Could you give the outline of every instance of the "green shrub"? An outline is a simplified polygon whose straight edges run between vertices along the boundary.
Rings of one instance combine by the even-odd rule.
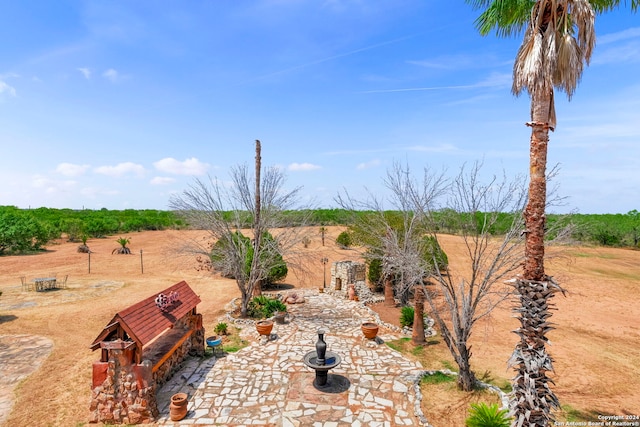
[[[501,410],[497,404],[488,405],[484,403],[478,404],[471,404],[470,416],[466,420],[465,425],[468,427],[508,427],[511,425],[507,410]]]
[[[249,303],[248,310],[248,316],[255,318],[268,318],[273,316],[276,311],[284,312],[288,311],[286,305],[278,299],[268,297],[264,295],[254,297]]]
[[[438,240],[433,236],[425,236],[423,242],[424,253],[425,259],[428,263],[433,265],[433,262],[435,258],[435,263],[434,267],[439,271],[445,271],[448,267],[448,258],[446,254],[439,244]]]
[[[228,333],[228,327],[227,323],[223,322],[220,322],[215,326],[214,331],[217,335],[227,335]]]
[[[344,231],[340,233],[336,239],[336,242],[340,247],[345,249],[351,247],[353,243],[353,241],[352,237],[350,233],[346,231]]]
[[[228,239],[220,239],[214,244],[210,253],[210,258],[211,264],[215,270],[220,272],[223,277],[232,278],[236,278],[234,272],[231,268],[233,262],[229,260],[233,253],[230,248],[231,244],[236,247],[244,246],[245,257],[244,264],[244,275],[248,278],[250,274],[254,250],[251,244],[251,238],[244,236],[241,232],[237,231],[231,235],[232,244]],[[285,261],[280,253],[272,254],[263,253],[263,260],[270,256],[269,264],[270,266],[267,277],[262,280],[262,286],[269,286],[286,278],[288,272],[288,268]],[[264,232],[261,241],[263,247],[276,247],[277,243],[274,238],[269,232]]]
[[[6,206],[7,207],[0,206],[0,255],[7,253],[22,253],[41,250],[56,234],[54,229],[51,225],[36,218],[35,214],[29,211],[22,211],[14,207]]]
[[[377,290],[382,289],[382,260],[379,258],[373,258],[368,261],[368,272],[367,274],[369,283]]]
[[[402,327],[412,327],[414,319],[414,314],[415,312],[414,307],[409,306],[405,306],[401,308],[400,323]]]

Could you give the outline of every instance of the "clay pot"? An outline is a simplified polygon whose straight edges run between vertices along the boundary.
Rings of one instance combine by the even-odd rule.
[[[287,316],[287,312],[283,312],[277,311],[274,314],[274,319],[277,324],[285,324],[286,316]]]
[[[170,411],[170,419],[173,421],[177,421],[182,420],[186,416],[187,412],[187,404],[188,402],[186,393],[178,393],[171,396]]]
[[[270,335],[273,327],[273,321],[271,320],[264,320],[256,322],[256,328],[259,334],[262,335]]]
[[[188,395],[185,393],[177,393],[171,396],[171,403],[177,406],[186,406],[188,401]]]
[[[348,287],[348,299],[351,300],[355,300],[357,296],[355,289],[354,284],[349,284]]]
[[[377,324],[372,322],[365,322],[361,324],[361,329],[366,339],[373,339],[377,336],[378,330],[379,328]]]

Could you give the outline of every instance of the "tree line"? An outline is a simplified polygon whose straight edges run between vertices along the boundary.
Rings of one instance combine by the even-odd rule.
[[[81,241],[82,237],[97,238],[128,232],[187,228],[192,227],[172,211],[154,210],[109,210],[105,208],[98,210],[81,210],[48,208],[22,209],[12,206],[0,206],[0,254],[17,253],[41,250],[51,241],[63,237],[70,241]],[[615,247],[640,248],[640,212],[633,210],[625,214],[547,214],[548,238],[556,238],[555,230],[569,229],[567,238],[576,243]],[[330,209],[292,210],[284,212],[288,224],[320,226],[349,226],[354,220],[353,212],[340,208]],[[469,224],[469,213],[460,213],[450,209],[434,210],[434,216],[436,231],[448,234],[461,234],[460,224]],[[496,237],[508,233],[514,218],[512,213],[499,213],[489,232]],[[251,225],[251,213],[245,212],[237,223],[248,229]],[[485,213],[477,212],[475,216],[476,227],[481,227]],[[355,214],[361,217],[372,215],[374,211],[362,210]],[[223,212],[224,217],[231,219],[233,211]],[[393,215],[394,211],[389,210],[388,214]]]
[[[22,209],[12,206],[0,206],[0,254],[8,254],[21,253],[42,250],[49,242],[63,237],[72,242],[80,241],[84,238],[101,238],[118,233],[151,230],[159,230],[181,228],[185,226],[184,222],[172,212],[155,210],[109,210],[105,209],[93,210],[56,209],[50,208]]]

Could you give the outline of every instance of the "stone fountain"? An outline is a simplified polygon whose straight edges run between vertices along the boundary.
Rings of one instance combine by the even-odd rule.
[[[306,354],[303,359],[305,365],[315,370],[316,374],[314,381],[314,385],[319,388],[327,387],[328,375],[328,371],[338,366],[341,362],[340,356],[327,350],[327,346],[323,336],[329,331],[321,327],[318,331],[318,340],[316,343],[316,351],[312,351]]]

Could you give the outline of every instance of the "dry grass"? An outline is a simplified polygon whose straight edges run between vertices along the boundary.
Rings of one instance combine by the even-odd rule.
[[[76,426],[87,422],[92,362],[99,357],[87,348],[115,313],[181,280],[186,280],[203,300],[198,309],[203,315],[206,330],[212,332],[230,299],[239,295],[234,282],[197,271],[194,260],[176,256],[175,249],[184,238],[202,239],[204,232],[155,231],[130,234],[132,255],[111,255],[112,250],[119,246],[114,237],[88,241],[91,251],[91,274],[88,273],[88,255],[76,252],[78,243],[60,243],[49,247],[49,251],[37,255],[0,257],[0,334],[29,334],[46,336],[54,342],[53,351],[40,367],[15,389],[15,405],[5,425],[14,427],[38,425],[49,426]],[[576,258],[560,257],[551,262],[549,270],[569,291],[568,298],[555,297],[559,309],[552,318],[558,329],[549,335],[554,344],[549,349],[555,359],[557,393],[562,403],[585,413],[592,411],[610,414],[640,414],[640,328],[637,321],[640,311],[637,296],[640,289],[640,252],[615,249],[581,248],[578,253],[589,255]],[[472,337],[474,370],[479,373],[488,371],[499,381],[511,377],[505,366],[515,343],[515,335],[510,333],[516,326],[507,306],[497,309],[492,318],[479,323]],[[325,248],[321,246],[317,228],[310,229],[311,244],[307,250],[314,270],[311,275],[302,278],[290,277],[287,283],[298,288],[316,288],[322,284],[322,257],[328,257],[330,262],[358,258],[357,252],[336,249],[334,242],[340,228],[331,226]],[[460,394],[446,384],[440,384],[441,389],[424,393],[426,411],[436,426],[463,424],[446,424],[445,418],[463,419],[474,395]],[[44,293],[22,292],[19,277],[25,274],[29,279],[51,273],[69,274],[68,289]],[[460,239],[453,236],[442,236],[442,243],[454,267],[464,259]],[[422,350],[436,369],[452,361],[435,344]],[[144,275],[140,267],[140,249],[143,249]],[[443,411],[441,416],[429,415],[429,411]]]

